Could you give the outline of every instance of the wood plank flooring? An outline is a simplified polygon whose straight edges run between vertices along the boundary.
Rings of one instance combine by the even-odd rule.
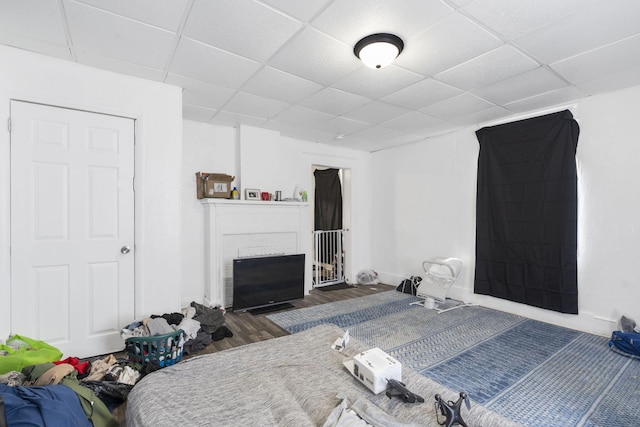
[[[198,354],[214,353],[235,347],[288,335],[288,332],[269,320],[266,316],[271,313],[259,314],[252,314],[248,312],[240,313],[227,312],[225,316],[226,326],[234,333],[233,337],[229,337],[211,344]],[[396,286],[381,284],[376,285],[357,285],[344,289],[325,291],[318,289],[312,289],[309,295],[305,296],[303,300],[292,302],[293,307],[288,310],[296,309],[353,298],[364,296],[395,289]],[[125,426],[125,419],[126,403],[115,409],[113,413],[122,426]]]
[[[251,343],[287,335],[288,332],[266,318],[269,313],[261,314],[252,314],[248,312],[240,313],[228,312],[225,317],[227,327],[233,332],[234,336],[213,343],[198,354],[215,352]],[[379,285],[355,285],[346,289],[323,291],[319,289],[313,289],[303,300],[292,302],[293,309],[297,309],[337,301],[368,295],[383,291],[394,290],[394,286],[381,284]]]

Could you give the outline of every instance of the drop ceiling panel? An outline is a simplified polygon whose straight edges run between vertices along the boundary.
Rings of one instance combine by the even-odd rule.
[[[260,63],[226,52],[188,38],[182,37],[170,67],[170,72],[197,80],[203,81],[230,88],[238,88],[244,83],[261,67]]]
[[[328,114],[298,106],[293,106],[282,112],[273,118],[273,121],[288,124],[312,128],[315,128],[319,125],[332,119],[333,116]]]
[[[147,67],[129,62],[106,57],[82,50],[75,50],[75,56],[78,61],[84,64],[105,70],[112,71],[150,80],[161,81],[164,79],[164,71],[160,69]]]
[[[422,33],[416,36],[398,58],[395,64],[425,75],[433,75],[464,62],[498,47],[503,44],[501,40],[461,15],[452,14]]]
[[[495,105],[466,92],[462,94],[442,101],[421,109],[421,111],[432,116],[446,120],[456,119],[456,117],[465,116],[494,106]]]
[[[551,68],[568,80],[577,84],[601,78],[609,74],[617,73],[627,68],[636,67],[640,65],[640,35],[635,36],[615,43],[551,64]]]
[[[379,123],[392,119],[409,112],[409,110],[378,101],[373,101],[365,105],[349,112],[343,115],[346,117],[373,125]]]
[[[252,0],[196,0],[190,14],[190,18],[184,28],[183,33],[192,38],[248,58],[260,61],[264,61],[273,55],[280,47],[286,41],[301,28],[303,23]]]
[[[184,119],[201,122],[209,122],[217,112],[216,110],[194,105],[191,105],[185,102],[183,102],[182,114]]]
[[[441,120],[421,112],[415,111],[404,115],[380,124],[379,126],[386,128],[409,133],[414,134],[443,121]]]
[[[174,85],[179,86],[183,88],[183,102],[188,104],[207,107],[213,109],[219,109],[229,101],[236,92],[235,90],[176,75],[171,74],[167,78],[165,82]]]
[[[402,38],[412,36],[434,24],[452,12],[451,8],[439,0],[404,0],[400,2],[384,0],[335,0],[311,23],[314,27],[327,34],[352,46],[360,39],[370,34],[390,32],[396,34]]]
[[[270,99],[243,92],[239,92],[233,96],[229,102],[225,104],[223,108],[224,112],[246,115],[263,119],[267,119],[272,118],[287,108],[287,104],[283,102]]]
[[[432,79],[425,79],[421,81],[382,98],[382,101],[399,106],[412,109],[419,109],[451,97],[461,94],[462,91]]]
[[[111,0],[107,1],[101,0],[76,0],[77,2],[87,4],[99,9],[112,12],[135,20],[155,26],[175,32],[178,28],[185,12],[185,7],[190,3],[186,0]]]
[[[243,86],[242,90],[249,93],[289,103],[295,103],[322,89],[322,85],[310,81],[270,67],[264,67]]]
[[[619,0],[615,2],[602,2],[594,7],[583,9],[576,14],[516,40],[515,44],[536,57],[548,63],[555,62],[605,45],[637,34],[640,30],[640,2],[636,0]]]
[[[351,92],[368,98],[375,99],[388,95],[400,89],[424,79],[424,76],[412,72],[393,65],[380,69],[372,69],[363,65],[357,70],[332,85],[333,87]]]
[[[553,91],[537,95],[524,99],[512,102],[504,105],[507,110],[517,113],[538,110],[547,107],[561,105],[583,97],[586,95],[575,87],[570,86]]]
[[[477,96],[499,105],[501,105],[538,94],[552,91],[569,85],[567,82],[543,67],[538,68],[498,82],[472,92]]]
[[[164,69],[171,55],[175,39],[175,33],[144,24],[107,12],[102,11],[82,4],[68,1],[65,5],[71,38],[74,48],[88,51],[94,54],[151,68]]]
[[[622,89],[632,86],[640,85],[640,66],[635,66],[630,68],[626,68],[620,71],[597,78],[592,80],[577,84],[577,87],[586,94],[590,95]]]
[[[306,0],[302,1],[298,0],[264,0],[264,2],[273,6],[278,9],[303,21],[308,21],[313,17],[331,1],[327,0]]]
[[[333,134],[335,136],[339,134],[345,135],[349,135],[359,131],[368,127],[368,124],[354,120],[343,117],[336,117],[318,126],[317,129],[329,133]]]
[[[507,40],[519,37],[558,21],[563,18],[577,13],[580,9],[592,6],[598,2],[596,0],[479,0],[470,3],[463,8],[465,14],[485,24]]]
[[[327,87],[300,102],[299,105],[337,116],[361,106],[371,101],[369,98],[333,88]]]
[[[262,127],[267,121],[263,118],[250,116],[248,115],[233,113],[224,111],[220,111],[208,122],[218,125],[238,127],[240,125],[245,125],[257,127]]]
[[[11,35],[19,36],[23,37],[27,40],[45,40],[53,44],[61,44],[66,45],[66,37],[61,15],[57,2],[46,0],[30,0],[10,1],[0,1],[0,27],[1,31],[4,35],[3,40]]]
[[[306,79],[329,86],[342,77],[358,69],[362,65],[353,54],[349,46],[311,28],[306,28],[283,47],[269,63],[274,67]]]
[[[529,70],[536,68],[541,65],[508,45],[503,45],[497,49],[473,59],[449,70],[443,72],[436,75],[435,78],[454,87],[465,90],[470,90],[483,87],[501,80],[506,79]]]

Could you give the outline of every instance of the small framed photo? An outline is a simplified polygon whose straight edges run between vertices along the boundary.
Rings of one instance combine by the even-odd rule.
[[[261,200],[261,193],[259,189],[245,189],[245,199],[248,200]]]

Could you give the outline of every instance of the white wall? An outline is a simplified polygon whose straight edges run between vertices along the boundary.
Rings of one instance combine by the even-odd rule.
[[[4,124],[10,113],[9,108],[11,98],[135,118],[137,122],[135,160],[136,292],[136,316],[174,311],[179,308],[181,269],[180,191],[181,165],[181,92],[179,88],[113,73],[0,45],[0,118]],[[6,336],[10,331],[10,260],[9,256],[10,234],[10,177],[9,162],[10,134],[4,130],[0,134],[0,239],[0,336]]]
[[[453,134],[430,139],[420,143],[375,153],[373,157],[373,169],[389,171],[374,176],[374,192],[384,194],[374,216],[373,266],[383,275],[399,283],[399,276],[421,273],[421,261],[434,256],[456,256],[463,260],[465,267],[450,296],[512,313],[606,336],[614,329],[621,314],[626,313],[639,321],[640,278],[635,266],[640,255],[640,169],[637,165],[640,157],[640,134],[636,128],[640,114],[640,86],[621,91],[583,99],[572,110],[581,127],[577,155],[579,174],[579,315],[566,315],[490,297],[473,294],[475,247],[475,204],[478,143],[474,133],[477,128],[468,128]]]
[[[245,188],[256,188],[267,192],[282,191],[283,197],[292,197],[296,184],[308,191],[309,200],[313,200],[312,173],[314,165],[329,166],[351,170],[350,188],[352,216],[358,220],[352,222],[350,230],[353,250],[349,257],[349,273],[353,281],[358,270],[371,267],[370,231],[371,219],[371,183],[370,154],[358,151],[284,137],[277,132],[243,125],[237,129],[186,121],[183,125],[183,226],[184,238],[182,304],[187,305],[192,301],[201,301],[204,295],[204,237],[203,208],[195,196],[195,171],[225,173],[237,177],[235,182],[242,195]],[[309,209],[310,217],[314,213]]]

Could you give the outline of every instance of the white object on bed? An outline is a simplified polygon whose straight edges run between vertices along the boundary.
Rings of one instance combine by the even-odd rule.
[[[394,379],[398,381],[402,381],[402,366],[400,362],[379,348],[372,348],[358,354],[351,360],[343,362],[345,366],[351,374],[367,387],[376,395],[386,390],[388,379]]]

